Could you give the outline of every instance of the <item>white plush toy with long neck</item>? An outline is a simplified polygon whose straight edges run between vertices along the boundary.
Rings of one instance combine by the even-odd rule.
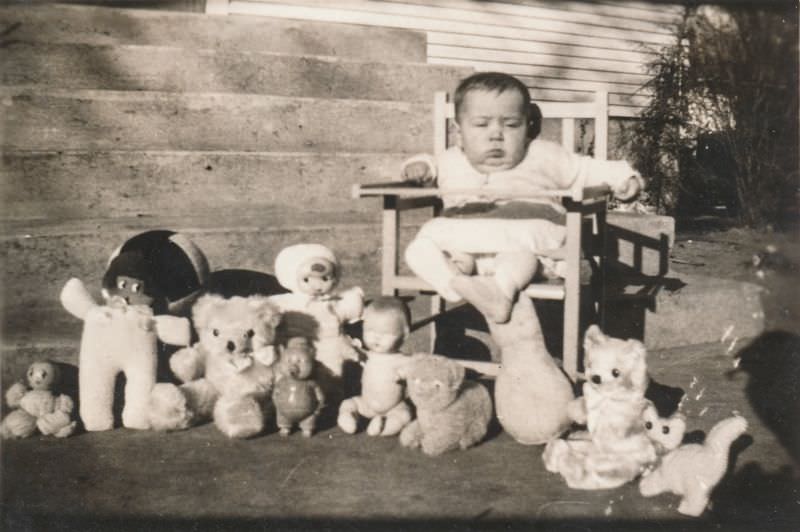
[[[156,381],[158,339],[172,345],[188,345],[190,341],[191,327],[189,319],[166,315],[155,316],[150,306],[143,304],[129,304],[122,298],[109,298],[106,304],[98,304],[80,280],[72,277],[63,288],[59,297],[65,309],[84,323],[79,356],[79,380],[80,416],[87,431],[100,431],[112,429],[114,424],[113,411],[114,390],[116,376],[121,372],[125,374],[126,382],[122,422],[125,427],[136,429],[149,429],[147,406],[150,393]]]

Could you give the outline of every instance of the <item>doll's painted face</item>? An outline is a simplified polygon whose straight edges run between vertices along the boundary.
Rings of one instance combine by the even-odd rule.
[[[149,306],[154,302],[154,298],[149,295],[145,281],[130,276],[122,275],[118,275],[116,279],[115,288],[109,292],[112,299],[115,297],[123,300],[130,305],[142,305]]]
[[[480,172],[488,174],[516,167],[525,157],[528,143],[527,130],[527,117],[525,113],[524,96],[517,91],[509,90],[501,92],[475,89],[466,93],[457,121],[456,137],[458,143],[471,165]]]
[[[333,290],[337,283],[338,279],[335,265],[329,260],[322,258],[312,258],[300,266],[298,270],[297,284],[300,291],[311,296],[319,296],[327,294]]]
[[[35,362],[29,368],[27,374],[27,379],[31,388],[35,390],[49,390],[54,384],[57,378],[57,369],[53,364],[46,362]]]
[[[397,351],[402,344],[408,332],[408,326],[404,314],[396,309],[388,309],[376,310],[368,307],[365,312],[363,322],[363,341],[367,349],[379,353],[392,353]]]

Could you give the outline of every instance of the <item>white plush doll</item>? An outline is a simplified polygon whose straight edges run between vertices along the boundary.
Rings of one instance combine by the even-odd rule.
[[[79,382],[80,416],[87,431],[109,430],[113,428],[113,407],[115,379],[120,372],[125,373],[126,381],[122,422],[125,427],[139,429],[149,429],[147,406],[150,393],[156,381],[157,355],[157,341],[175,345],[186,345],[190,342],[191,326],[188,319],[165,315],[155,316],[151,307],[144,304],[128,304],[123,297],[110,297],[106,304],[98,304],[79,279],[72,278],[64,286],[60,295],[61,302],[67,311],[84,322],[79,359]]]
[[[572,433],[565,439],[555,439],[548,443],[542,456],[548,471],[560,473],[570,487],[577,489],[606,489],[620,486],[634,479],[657,459],[656,446],[646,432],[642,416],[651,404],[644,396],[649,380],[646,364],[646,349],[638,340],[623,340],[606,336],[595,324],[587,330],[584,341],[586,382],[583,386],[583,396],[569,404],[568,413],[577,423],[586,425],[587,430]]]
[[[741,416],[735,415],[718,422],[710,431],[703,444],[691,443],[679,446],[685,429],[685,424],[681,418],[660,419],[656,417],[656,421],[646,421],[647,430],[652,433],[652,437],[666,452],[655,469],[644,475],[639,484],[640,493],[647,498],[665,492],[673,493],[682,497],[678,509],[680,513],[696,517],[701,515],[707,506],[712,491],[722,478],[727,470],[730,445],[747,430],[747,420]],[[678,429],[669,431],[672,437],[667,439],[665,434],[658,432],[665,427]]]
[[[358,361],[358,352],[351,340],[343,331],[343,324],[360,320],[364,305],[364,292],[359,286],[340,292],[334,291],[341,278],[341,269],[338,261],[331,249],[319,244],[305,243],[285,247],[277,256],[275,262],[275,274],[281,285],[292,293],[275,295],[270,298],[283,312],[298,312],[312,317],[316,324],[316,330],[313,338],[318,360],[337,378],[342,377],[344,360]]]

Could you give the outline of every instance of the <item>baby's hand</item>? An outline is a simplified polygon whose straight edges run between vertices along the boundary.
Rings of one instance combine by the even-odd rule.
[[[414,161],[405,166],[402,171],[402,180],[423,184],[431,180],[433,177],[429,164],[423,161]]]
[[[644,182],[640,175],[637,173],[624,180],[618,187],[614,189],[614,196],[621,201],[625,202],[633,200],[644,188]]]

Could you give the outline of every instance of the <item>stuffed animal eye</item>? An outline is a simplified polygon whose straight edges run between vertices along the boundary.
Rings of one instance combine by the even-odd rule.
[[[245,337],[248,338],[252,338],[255,334],[254,330],[250,329],[245,333]]]
[[[667,433],[668,435],[670,431],[670,427],[669,426],[665,426],[663,427],[662,428],[662,433],[666,435]]]
[[[304,283],[308,283],[309,281],[309,277],[304,277],[303,280]]]
[[[648,421],[645,423],[645,427],[647,430],[651,430],[653,427],[653,426],[652,422]]]
[[[127,284],[126,280],[122,279],[120,279],[117,284],[117,288],[121,290],[126,288]]]
[[[618,378],[620,375],[620,371],[617,369],[613,369],[611,373],[614,378]]]
[[[134,293],[139,293],[141,289],[141,285],[138,283],[133,283],[131,286],[131,291]]]
[[[213,336],[218,337],[219,335],[219,330],[217,329],[213,329],[212,332]]]
[[[330,277],[326,275],[327,276],[323,276],[322,279],[324,282],[328,282],[330,279]]]

